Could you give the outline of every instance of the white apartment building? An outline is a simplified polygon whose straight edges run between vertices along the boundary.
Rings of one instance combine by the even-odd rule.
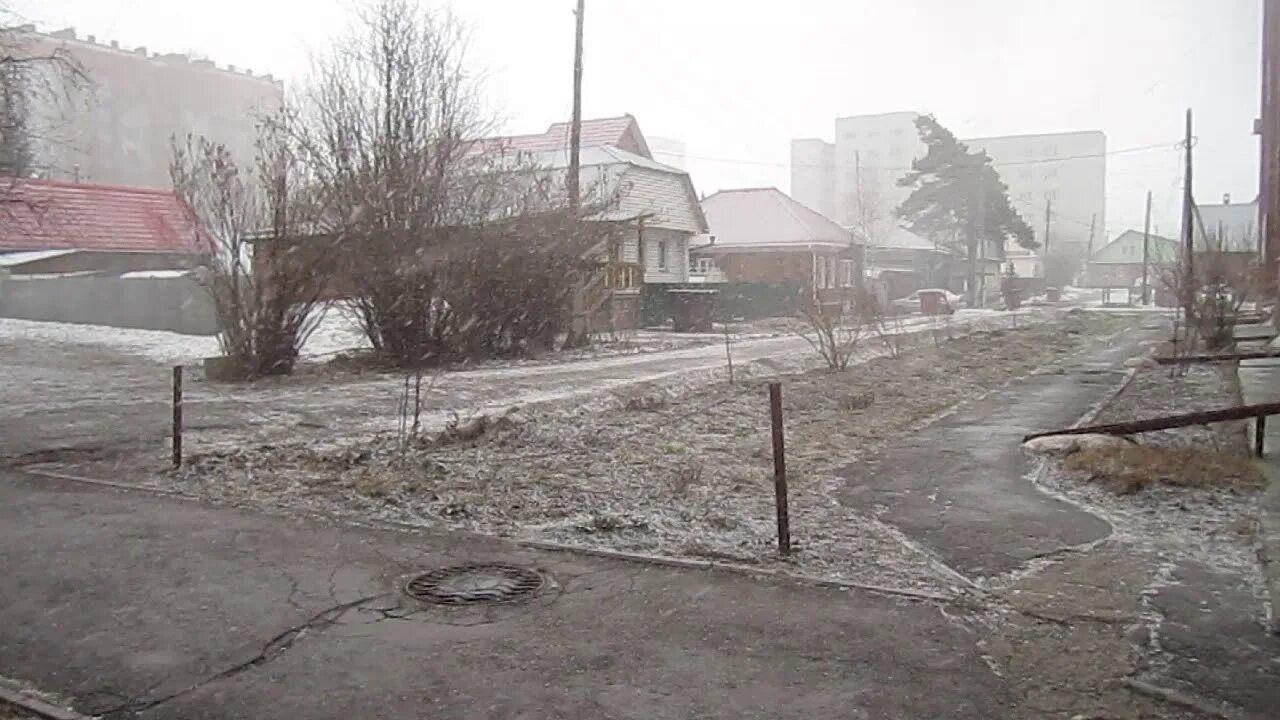
[[[894,112],[836,118],[834,143],[819,139],[793,139],[791,147],[791,196],[842,224],[858,226],[863,209],[887,223],[894,209],[911,191],[896,184],[910,169],[912,161],[924,155],[925,147],[918,137],[914,123],[918,112]],[[1099,131],[962,139],[970,148],[987,151],[1006,186],[1015,209],[1035,230],[1037,242],[1044,243],[1046,201],[1051,203],[1050,248],[1084,256],[1091,219],[1096,216],[1096,238],[1102,238],[1105,225],[1105,135]]]

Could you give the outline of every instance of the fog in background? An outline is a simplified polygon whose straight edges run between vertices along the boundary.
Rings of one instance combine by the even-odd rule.
[[[1108,156],[1107,237],[1141,225],[1145,191],[1154,191],[1156,227],[1164,235],[1177,235],[1181,174],[1178,150],[1185,107],[1195,108],[1197,129],[1195,192],[1200,203],[1217,203],[1224,192],[1243,202],[1257,195],[1259,150],[1251,125],[1259,110],[1260,3],[1256,0],[897,0],[796,0],[753,4],[732,0],[587,0],[583,115],[588,118],[633,113],[646,134],[681,139],[687,146],[686,164],[700,193],[741,186],[789,186],[789,140],[797,136],[831,139],[836,116],[911,110],[933,113],[960,137],[1101,129],[1111,151],[1168,142],[1168,149]],[[341,0],[16,0],[13,8],[46,31],[73,24],[79,33],[159,52],[188,52],[295,81],[305,75],[309,52],[344,27],[352,3]],[[451,7],[471,27],[474,68],[488,79],[489,100],[508,132],[539,132],[570,115],[574,0],[460,0]]]

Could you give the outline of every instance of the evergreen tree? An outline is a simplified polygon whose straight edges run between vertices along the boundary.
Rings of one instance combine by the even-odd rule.
[[[926,156],[912,162],[912,170],[898,182],[900,186],[913,188],[912,192],[894,212],[914,232],[937,241],[971,257],[979,239],[1002,250],[1010,239],[1028,250],[1039,247],[1032,229],[1011,205],[1007,188],[985,152],[972,152],[930,114],[915,119],[918,134],[927,147]]]

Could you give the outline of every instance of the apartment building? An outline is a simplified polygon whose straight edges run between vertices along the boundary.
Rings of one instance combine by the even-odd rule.
[[[889,223],[894,209],[911,191],[897,183],[910,169],[912,161],[925,153],[925,145],[919,140],[914,123],[918,113],[908,111],[837,118],[833,142],[820,139],[796,139],[791,144],[791,193],[797,200],[843,224],[857,226],[869,216]],[[1102,237],[1105,224],[1105,135],[1098,131],[961,139],[972,149],[987,151],[1007,186],[1013,206],[1035,230],[1037,242],[1045,243],[1045,204],[1052,203],[1049,232],[1051,248],[1083,257],[1089,240],[1089,225],[1093,222],[1097,239]]]
[[[250,163],[254,157],[258,117],[275,111],[283,104],[283,84],[272,76],[174,53],[153,53],[145,47],[126,49],[115,42],[101,43],[93,36],[79,37],[73,27],[45,34],[28,25],[16,29],[22,50],[33,55],[68,54],[83,70],[88,82],[66,88],[66,92],[39,93],[40,106],[31,109],[35,124],[30,173],[43,179],[154,188],[170,188],[171,138],[184,138],[187,134],[202,135],[225,145],[239,162]]]

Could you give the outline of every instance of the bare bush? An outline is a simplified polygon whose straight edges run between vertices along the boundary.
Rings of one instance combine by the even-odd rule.
[[[539,353],[572,333],[574,307],[585,304],[584,295],[602,292],[600,269],[611,245],[628,231],[628,222],[600,220],[616,188],[589,189],[580,207],[568,204],[565,170],[541,166],[532,158],[495,149],[482,139],[493,126],[481,113],[477,85],[465,68],[464,30],[450,15],[421,10],[412,0],[379,0],[366,8],[351,34],[316,64],[316,76],[299,109],[305,145],[329,209],[325,217],[332,234],[343,239],[339,284],[377,354],[400,367]]]
[[[850,323],[843,322],[840,313],[832,307],[816,303],[806,303],[802,308],[801,312],[807,324],[798,332],[818,353],[830,370],[843,370],[847,369],[864,334],[864,325],[856,320]]]
[[[1191,351],[1198,342],[1208,349],[1222,349],[1233,344],[1233,328],[1238,321],[1244,306],[1258,298],[1261,274],[1256,262],[1242,260],[1239,253],[1224,252],[1218,249],[1216,239],[1211,236],[1206,239],[1210,249],[1195,254],[1189,263],[1186,258],[1158,269],[1155,284],[1180,300],[1184,337],[1179,344],[1182,351]]]
[[[305,179],[298,150],[279,118],[261,122],[255,164],[243,172],[225,146],[201,137],[188,136],[182,143],[174,139],[174,154],[170,170],[176,193],[185,201],[196,223],[198,238],[207,254],[200,278],[211,295],[219,325],[219,342],[233,375],[246,379],[291,372],[305,342],[323,316],[323,298],[333,258],[325,239],[310,236],[319,210],[313,188]]]

